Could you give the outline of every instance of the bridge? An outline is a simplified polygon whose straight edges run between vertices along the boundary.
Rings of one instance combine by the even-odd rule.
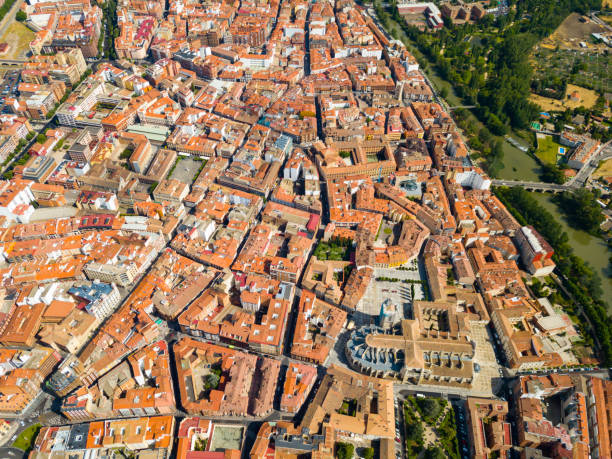
[[[6,70],[19,69],[23,67],[23,66],[27,61],[28,60],[12,59],[0,59],[0,67]]]
[[[492,180],[491,182],[493,186],[521,187],[528,191],[548,192],[557,193],[570,190],[574,187],[570,184],[557,184],[542,182],[536,182],[513,180]]]
[[[21,65],[29,61],[26,59],[0,59],[0,64],[11,65]]]
[[[453,110],[462,108],[463,109],[471,109],[476,108],[476,105],[458,105],[456,106],[448,106],[449,110]]]
[[[590,176],[596,169],[601,161],[612,159],[612,141],[609,141],[601,147],[598,153],[582,167],[574,177],[564,184],[558,184],[542,182],[535,182],[515,180],[491,180],[492,186],[506,186],[511,187],[518,186],[530,191],[548,192],[557,193],[565,191],[569,191],[584,186]]]

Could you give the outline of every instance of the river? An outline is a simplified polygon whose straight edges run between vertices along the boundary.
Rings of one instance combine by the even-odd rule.
[[[612,278],[608,277],[609,263],[609,257],[610,253],[605,242],[600,238],[591,235],[584,231],[577,230],[569,226],[564,215],[560,211],[554,202],[552,202],[552,194],[532,192],[531,195],[544,207],[549,211],[562,226],[564,230],[568,234],[569,242],[573,249],[575,254],[580,257],[591,265],[601,277],[604,294],[604,298],[608,304],[608,310],[612,313]]]
[[[503,148],[504,155],[503,160],[503,167],[498,174],[500,179],[513,180],[540,181],[539,175],[540,167],[533,157],[514,146],[504,139]],[[525,140],[521,139],[519,141],[524,144]]]

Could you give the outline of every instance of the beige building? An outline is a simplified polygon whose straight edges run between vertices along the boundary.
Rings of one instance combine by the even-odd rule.
[[[181,202],[189,193],[189,186],[179,180],[173,179],[167,179],[160,182],[153,192],[154,199],[158,202],[168,201],[173,202]]]
[[[331,427],[339,434],[358,437],[370,440],[395,437],[395,422],[393,382],[366,376],[331,364],[314,398],[310,404],[304,416],[301,427],[311,434],[320,433]]]
[[[310,259],[303,276],[302,281],[302,287],[315,293],[317,297],[327,302],[335,305],[339,305],[341,301],[343,293],[341,287],[345,273],[345,268],[352,263],[345,261],[319,260],[313,255]]]
[[[94,316],[82,310],[74,308],[63,320],[56,324],[44,325],[38,333],[39,340],[55,349],[75,354],[89,341],[93,332],[99,324],[99,320]]]
[[[366,326],[355,330],[346,344],[345,352],[351,366],[358,371],[378,377],[398,379],[405,383],[471,388],[474,378],[473,360],[475,353],[475,344],[472,339],[470,321],[488,319],[480,296],[476,294],[465,294],[455,301],[438,302],[414,301],[414,320],[403,320],[389,329],[373,325]]]
[[[94,262],[90,262],[85,266],[83,270],[87,277],[92,280],[97,279],[104,282],[116,284],[123,287],[130,285],[134,280],[138,274],[139,270],[137,265],[134,263],[130,263],[119,265],[112,265]]]
[[[467,403],[467,419],[471,448],[472,446],[471,457],[478,459],[487,459],[497,453],[501,457],[505,457],[506,451],[510,449],[512,445],[510,424],[505,420],[508,413],[508,404],[504,401],[469,397]]]

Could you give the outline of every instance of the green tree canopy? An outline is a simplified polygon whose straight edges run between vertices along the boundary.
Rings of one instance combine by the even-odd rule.
[[[354,453],[354,445],[353,445],[349,443],[340,442],[336,443],[336,457],[339,459],[350,459],[353,457]]]
[[[438,446],[433,446],[431,447],[430,447],[426,450],[424,455],[425,459],[446,459],[446,457],[442,449]]]

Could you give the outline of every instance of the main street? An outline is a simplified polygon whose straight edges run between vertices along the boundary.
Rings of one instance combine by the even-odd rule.
[[[517,377],[509,372],[498,374],[500,366],[491,360],[486,368],[487,374],[482,373],[476,377],[495,379],[496,385],[494,390],[487,392],[464,388],[406,384],[397,382],[393,385],[395,395],[399,400],[409,394],[442,397],[450,399],[464,399],[471,395],[490,397],[499,396]],[[57,408],[50,410],[48,406],[52,400],[59,402],[54,396],[43,392],[39,396],[24,413],[17,417],[20,425],[11,439],[37,420],[41,420],[44,425],[63,425],[79,423],[82,421],[70,421],[62,417]],[[281,383],[275,395],[274,410],[262,419],[249,416],[213,416],[214,420],[223,423],[244,425],[249,432],[263,421],[299,420],[304,411],[295,416],[281,412],[279,406]],[[570,184],[560,185],[535,182],[493,181],[495,185],[519,186],[547,191],[561,191],[582,185],[594,170],[593,160],[584,167]],[[313,388],[306,401],[305,406],[312,401],[329,364],[333,363],[349,368],[344,352],[346,343],[351,331],[346,329],[338,339],[326,364],[317,366],[318,376]],[[298,292],[286,326],[284,353],[278,356],[268,356],[280,361],[284,368],[293,363],[304,363],[290,357],[290,346],[295,326],[295,313],[299,296]],[[160,338],[166,339],[171,346],[181,339],[187,337],[197,340],[202,340],[182,333],[174,321],[160,325]],[[181,419],[190,415],[180,408],[180,398],[178,390],[180,381],[175,370],[177,362],[172,362],[171,371],[177,408],[172,414]],[[527,373],[541,375],[554,373],[559,374],[609,375],[609,371],[600,369],[577,369],[560,371],[555,370]],[[23,457],[23,452],[14,448],[0,448],[0,457],[12,458]],[[36,140],[34,137],[23,149],[21,153],[11,160],[1,172],[9,168],[25,154]],[[426,82],[430,87],[437,101],[450,111],[453,107],[449,107],[436,91],[429,79],[425,76]],[[141,280],[149,271],[149,266],[129,290],[122,291],[124,300],[130,295]],[[612,157],[609,142],[598,155],[596,159]],[[375,320],[375,314],[364,315],[362,311],[360,317],[360,323],[364,323],[364,318]],[[413,301],[408,296],[409,289],[405,292],[400,291],[398,297]],[[43,132],[53,123],[50,119],[38,131]],[[123,417],[113,417],[109,419],[120,419]],[[374,20],[378,23],[377,18],[373,14]],[[170,352],[171,360],[175,355]],[[485,369],[485,365],[481,363],[481,368]],[[406,276],[413,275],[407,272]],[[483,334],[482,339],[487,339]],[[9,438],[8,445],[12,442]]]

